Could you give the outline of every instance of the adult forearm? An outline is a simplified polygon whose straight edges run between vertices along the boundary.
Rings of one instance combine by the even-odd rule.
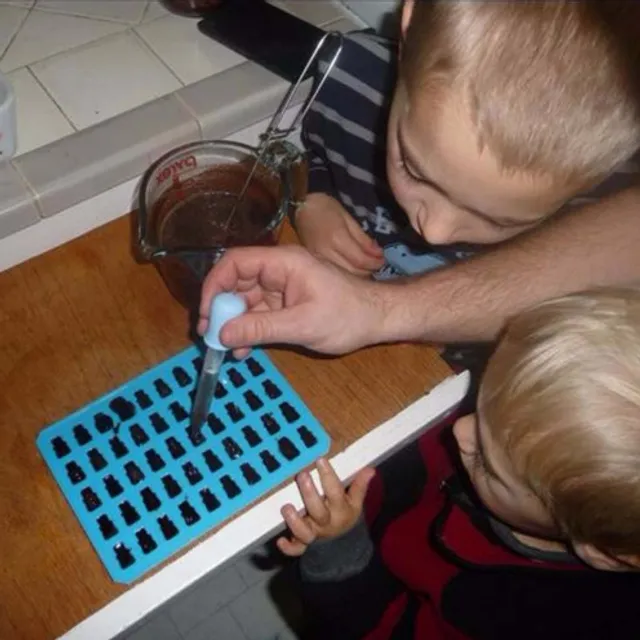
[[[493,339],[508,317],[542,300],[592,287],[618,285],[633,285],[640,282],[640,188],[633,189],[549,222],[533,232],[452,267],[428,274],[400,284],[386,285],[384,297],[387,308],[387,320],[381,336],[381,340],[424,340],[436,342],[470,342]]]

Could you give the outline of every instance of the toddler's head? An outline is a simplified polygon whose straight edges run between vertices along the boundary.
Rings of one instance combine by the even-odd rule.
[[[514,318],[508,324],[482,378],[477,415],[464,418],[454,428],[464,464],[479,495],[489,510],[516,530],[533,536],[567,541],[584,560],[596,568],[618,570],[640,567],[640,291],[618,289],[589,292],[546,302]]]
[[[558,0],[534,2],[506,1],[406,0],[403,8],[400,73],[389,120],[387,170],[392,191],[416,230],[433,245],[457,242],[497,243],[535,226],[554,213],[573,196],[600,182],[640,147],[640,93],[637,77],[640,61],[640,3]]]

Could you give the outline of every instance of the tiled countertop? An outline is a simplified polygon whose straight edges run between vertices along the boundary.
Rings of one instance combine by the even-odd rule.
[[[224,138],[272,115],[288,87],[285,81],[199,33],[196,20],[171,15],[155,0],[0,0],[0,70],[8,76],[17,93],[19,150],[13,161],[0,164],[0,242],[127,182],[138,178],[159,155],[179,144],[193,140]],[[343,31],[361,27],[340,3],[329,0],[273,0],[277,4],[314,24]]]

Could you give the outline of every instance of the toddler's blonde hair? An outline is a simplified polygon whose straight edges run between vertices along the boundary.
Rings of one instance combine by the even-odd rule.
[[[611,289],[586,292],[548,301],[517,316],[508,323],[498,346],[489,363],[481,384],[478,409],[495,441],[502,446],[518,474],[549,510],[563,533],[572,540],[595,545],[600,550],[614,554],[640,554],[640,291],[633,289]]]

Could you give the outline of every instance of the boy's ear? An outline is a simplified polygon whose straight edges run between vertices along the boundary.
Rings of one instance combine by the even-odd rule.
[[[412,16],[415,4],[415,0],[405,0],[402,8],[401,15],[401,40],[404,41],[406,34],[408,28],[411,21]]]
[[[640,570],[640,556],[634,555],[623,555],[619,556],[611,555],[598,549],[594,545],[583,543],[574,543],[573,548],[577,556],[581,558],[588,565],[598,570],[623,572],[626,571]]]

